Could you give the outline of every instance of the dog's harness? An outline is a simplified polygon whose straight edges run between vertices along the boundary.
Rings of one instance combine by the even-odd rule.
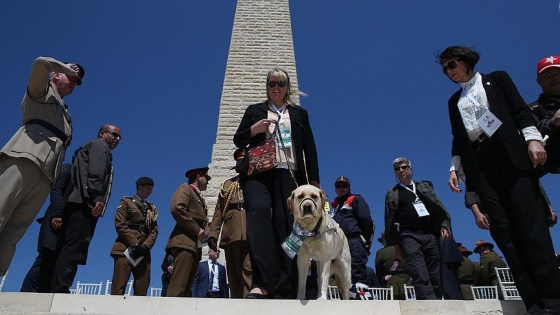
[[[309,237],[314,237],[320,234],[320,232],[319,228],[321,225],[323,218],[324,217],[321,217],[313,230],[307,230],[303,228],[298,224],[296,222],[294,225],[294,232],[299,235]],[[329,220],[327,224],[327,226],[324,232],[326,232],[330,230],[336,230],[336,228],[340,225],[333,220]]]

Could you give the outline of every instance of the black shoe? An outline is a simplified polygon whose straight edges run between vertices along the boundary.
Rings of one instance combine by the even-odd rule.
[[[250,293],[245,296],[245,299],[268,299],[270,298],[269,295],[264,295],[260,293]]]

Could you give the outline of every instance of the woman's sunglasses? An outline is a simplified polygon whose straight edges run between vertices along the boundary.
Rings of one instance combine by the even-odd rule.
[[[267,84],[268,87],[271,88],[275,87],[277,85],[280,87],[285,87],[286,85],[286,81],[268,81]]]
[[[458,63],[456,63],[460,60],[456,59],[448,62],[447,65],[443,66],[443,73],[446,74],[447,74],[447,71],[451,69],[451,70],[456,68],[458,65]]]

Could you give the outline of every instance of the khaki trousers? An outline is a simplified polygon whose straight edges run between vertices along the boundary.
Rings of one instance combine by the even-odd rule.
[[[38,166],[31,161],[25,158],[13,158],[3,154],[0,157],[0,272],[0,276],[5,275],[13,258],[16,249],[16,245],[29,227],[45,201],[52,187],[52,183],[44,175]]]
[[[252,280],[252,272],[247,241],[238,241],[223,246],[225,252],[225,256],[227,267],[227,274],[230,288],[231,298],[243,299],[250,291]]]
[[[174,258],[173,263],[173,271],[167,291],[167,297],[187,297],[191,295],[191,289],[198,270],[198,266],[201,258],[201,250],[199,249],[195,252],[180,248],[171,248],[171,252]]]
[[[125,256],[113,256],[114,260],[114,270],[111,287],[111,295],[124,295],[126,287],[132,273],[134,278],[133,287],[135,296],[146,296],[150,281],[150,270],[151,262],[150,256],[148,253],[134,268]]]

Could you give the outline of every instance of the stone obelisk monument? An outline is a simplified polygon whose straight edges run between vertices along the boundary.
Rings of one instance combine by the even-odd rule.
[[[225,180],[236,175],[235,171],[229,169],[235,165],[233,153],[236,148],[233,143],[233,138],[244,112],[248,105],[266,100],[266,74],[275,67],[281,67],[289,73],[293,90],[297,90],[297,79],[289,5],[289,0],[238,0],[236,10],[220,105],[216,137],[216,141],[213,147],[209,173],[212,177],[205,195],[209,211],[209,217],[213,216],[215,206],[221,183]],[[299,102],[295,96],[294,101]]]

